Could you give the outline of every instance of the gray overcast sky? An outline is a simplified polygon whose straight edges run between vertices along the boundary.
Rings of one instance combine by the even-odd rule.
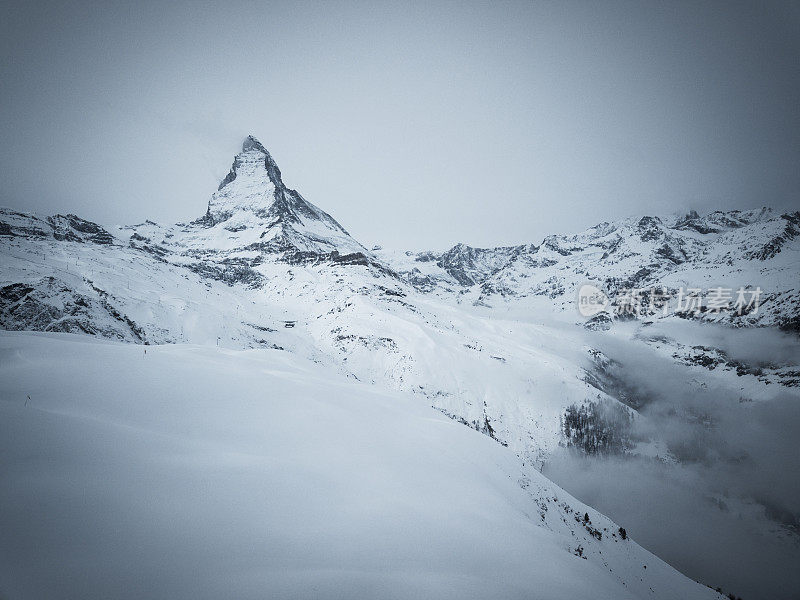
[[[800,3],[672,2],[385,3],[137,2],[6,2],[0,7],[0,164],[4,177],[0,205],[43,213],[70,212],[105,224],[184,221],[200,216],[246,134],[253,133],[273,153],[288,185],[331,214],[362,242],[400,248],[443,248],[461,240],[476,246],[536,242],[548,233],[576,231],[601,221],[637,213],[771,206],[781,209],[800,209]]]

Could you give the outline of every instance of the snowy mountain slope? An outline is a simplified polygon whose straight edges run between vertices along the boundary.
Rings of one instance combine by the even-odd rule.
[[[719,595],[688,579],[620,534],[612,523],[556,487],[537,472],[524,473],[512,452],[444,417],[411,398],[347,380],[321,366],[292,354],[274,351],[230,351],[202,346],[135,346],[60,334],[3,333],[0,337],[0,443],[6,483],[0,490],[0,527],[4,531],[0,569],[3,594],[11,597],[220,598],[306,597],[471,598],[715,598]]]
[[[258,287],[206,276],[206,271],[183,267],[121,240],[105,246],[14,237],[3,239],[2,315],[4,328],[85,333],[140,343],[199,343],[234,348],[282,348],[325,363],[368,382],[424,396],[429,404],[510,446],[527,462],[539,465],[559,442],[559,419],[567,405],[604,394],[586,383],[580,330],[572,330],[571,346],[551,342],[565,336],[551,325],[504,319],[484,309],[453,306],[421,293],[381,270],[368,265],[345,265],[328,261],[300,266],[273,259],[252,267],[258,278]],[[296,326],[287,330],[283,321],[296,321]]]
[[[776,387],[794,397],[800,374],[796,360],[768,360],[753,353],[742,357],[724,341],[731,327],[781,325],[791,331],[800,307],[796,215],[776,216],[768,210],[636,219],[600,225],[575,236],[549,236],[539,245],[480,250],[461,245],[444,254],[364,250],[335,220],[283,185],[276,163],[256,139],[248,137],[230,172],[210,201],[205,216],[191,223],[163,226],[153,223],[106,229],[73,216],[46,218],[0,209],[0,328],[79,333],[143,344],[187,343],[231,349],[280,349],[346,377],[408,395],[506,446],[520,459],[520,469],[540,468],[565,440],[562,424],[569,408],[609,404],[642,424],[637,438],[627,441],[625,452],[668,461],[678,460],[660,431],[635,411],[643,406],[618,367],[627,351],[662,357],[701,394],[707,388],[719,389],[734,402],[773,399]],[[663,285],[668,287],[761,286],[765,293],[758,313],[700,315],[700,331],[687,336],[680,317],[649,315],[637,322],[616,321],[608,331],[589,331],[575,309],[575,290],[586,281],[602,282],[609,291],[632,285]],[[571,522],[563,507],[552,513]],[[776,337],[765,346],[785,343]],[[589,531],[579,523],[576,535]]]

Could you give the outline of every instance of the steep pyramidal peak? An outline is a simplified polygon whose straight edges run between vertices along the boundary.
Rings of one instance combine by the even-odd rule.
[[[238,211],[249,211],[260,216],[266,216],[268,209],[277,201],[285,199],[288,191],[282,180],[280,170],[271,155],[255,137],[249,135],[243,143],[242,150],[235,158],[230,171],[220,184],[217,191],[210,200],[206,217],[212,225],[227,220]],[[308,204],[295,193],[298,198],[294,201]]]
[[[334,218],[306,200],[296,191],[289,188],[283,183],[280,169],[266,148],[253,136],[248,136],[244,141],[241,152],[236,156],[230,171],[210,200],[206,215],[193,224],[207,231],[198,236],[206,248],[261,250],[284,254],[287,258],[307,254],[316,255],[334,253],[345,254],[366,251]],[[219,235],[208,235],[213,232]]]

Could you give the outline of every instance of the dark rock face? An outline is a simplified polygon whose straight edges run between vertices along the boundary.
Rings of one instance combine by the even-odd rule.
[[[50,237],[58,241],[64,241],[82,243],[86,242],[104,245],[113,244],[115,239],[110,233],[97,224],[80,218],[73,214],[51,216],[44,219],[31,215],[20,213],[9,212],[5,214],[16,218],[14,222],[0,221],[0,235],[34,238],[43,238]]]
[[[677,221],[674,227],[676,229],[682,229],[686,230],[690,229],[702,234],[718,233],[722,229],[710,225],[702,219],[696,211],[692,210],[685,216]]]
[[[104,229],[95,223],[80,218],[72,214],[66,215],[55,215],[47,219],[53,229],[53,235],[55,239],[82,242],[86,241],[99,244],[109,244],[113,243],[113,236]]]
[[[665,243],[656,251],[656,255],[672,262],[677,265],[686,261],[687,259],[686,253],[680,248],[676,249],[672,247],[669,243]]]
[[[578,247],[565,247],[563,243],[564,241],[555,236],[549,236],[543,240],[542,246],[553,251],[562,256],[569,256],[575,252],[582,250],[584,248]]]
[[[704,216],[699,215],[696,211],[692,210],[674,224],[671,228],[679,230],[693,230],[704,235],[718,233],[728,230],[737,229],[753,223],[755,219],[770,215],[771,211],[763,207],[759,212],[744,213],[738,210],[728,211],[716,211]]]
[[[228,184],[235,180],[236,176],[236,161],[231,168],[229,172],[226,176],[221,182],[218,187],[218,191],[221,190]]]
[[[483,281],[505,265],[517,254],[522,247],[503,247],[491,249],[475,248],[462,244],[458,244],[438,257],[437,264],[456,280],[461,285],[470,286]],[[421,255],[418,260],[423,261],[432,260],[434,256]]]
[[[782,320],[779,326],[781,330],[792,333],[800,335],[800,314],[791,318],[787,318]]]
[[[0,288],[0,300],[5,303],[12,304],[18,303],[21,300],[28,294],[34,290],[34,288],[26,284],[16,283]]]
[[[342,255],[335,251],[329,255],[329,260],[335,264],[368,266],[370,262],[364,254],[359,252],[357,253],[353,253]]]
[[[114,306],[108,294],[90,284],[85,292],[77,292],[55,277],[47,277],[33,285],[18,283],[7,285],[0,289],[0,328],[7,330],[22,330],[79,333],[141,343],[145,342],[144,331]],[[103,320],[98,315],[106,315]]]
[[[664,236],[661,220],[656,217],[645,216],[641,218],[637,225],[637,227],[641,240],[646,242],[655,241]]]
[[[158,260],[162,260],[168,254],[168,250],[162,246],[153,243],[151,239],[134,232],[129,239],[129,247],[140,250],[149,254],[154,258]]]
[[[784,230],[780,235],[776,236],[760,248],[749,253],[746,257],[753,260],[767,260],[772,258],[779,253],[780,253],[785,243],[796,238],[800,233],[800,212],[796,212],[783,215],[780,216],[786,223]]]
[[[475,261],[476,257],[479,253],[478,249],[472,248],[463,244],[459,244],[441,256],[437,263],[441,267],[457,281],[462,285],[470,286],[477,282],[467,274],[467,269],[474,270],[476,266]]]
[[[609,314],[602,312],[588,319],[584,324],[584,328],[593,331],[605,331],[611,329],[613,323],[613,319]]]
[[[264,279],[260,274],[252,269],[250,264],[243,260],[237,260],[229,259],[220,263],[204,262],[199,262],[188,265],[188,268],[203,277],[220,281],[232,286],[236,284],[241,284],[251,288],[255,288],[262,284]]]
[[[604,243],[600,243],[599,246],[605,250],[600,260],[605,260],[612,256],[619,249],[622,244],[623,240],[622,236],[617,235],[615,238]]]

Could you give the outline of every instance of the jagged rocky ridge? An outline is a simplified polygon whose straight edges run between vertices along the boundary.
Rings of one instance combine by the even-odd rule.
[[[738,326],[773,325],[797,332],[800,309],[797,238],[800,233],[800,212],[777,214],[767,208],[749,211],[714,212],[702,217],[693,211],[684,216],[630,218],[617,223],[603,223],[577,235],[547,237],[540,244],[483,249],[460,244],[443,253],[383,253],[383,258],[394,265],[406,281],[421,291],[446,290],[459,292],[478,304],[506,303],[535,296],[547,297],[562,309],[572,309],[578,287],[587,282],[597,283],[612,296],[631,289],[663,288],[665,298],[676,299],[680,288],[699,288],[705,292],[713,287],[762,289],[759,312],[740,315],[731,310],[697,315],[700,319],[724,322]]]

